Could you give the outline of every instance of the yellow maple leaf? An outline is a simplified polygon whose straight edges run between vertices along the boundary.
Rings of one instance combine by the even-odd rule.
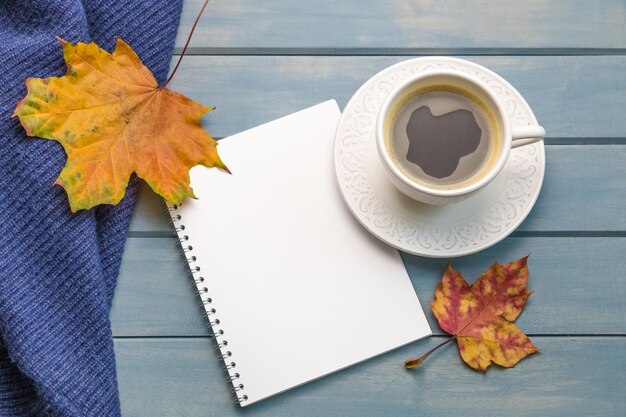
[[[123,197],[130,177],[133,172],[146,181],[154,191],[173,204],[178,204],[186,197],[195,197],[189,183],[189,169],[196,165],[226,169],[217,152],[217,142],[200,126],[200,118],[211,109],[175,92],[159,86],[154,76],[128,44],[118,38],[115,50],[110,54],[94,43],[70,43],[59,38],[67,66],[67,72],[63,77],[31,78],[26,80],[28,95],[17,104],[14,115],[18,117],[28,136],[36,136],[60,142],[67,155],[67,161],[56,182],[66,190],[72,211],[90,208],[100,204],[117,204]]]

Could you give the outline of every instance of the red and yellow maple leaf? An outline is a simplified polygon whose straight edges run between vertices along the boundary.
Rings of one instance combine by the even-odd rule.
[[[502,265],[496,263],[489,268],[470,286],[459,272],[449,265],[435,291],[435,300],[430,303],[432,310],[442,329],[456,338],[461,357],[470,367],[484,372],[492,362],[504,367],[513,367],[519,361],[528,355],[539,351],[528,337],[513,323],[521,313],[531,292],[526,289],[528,277],[527,257]],[[417,366],[425,357],[407,362],[407,367]]]
[[[119,38],[114,53],[108,53],[93,43],[70,43],[60,39],[68,71],[63,77],[31,78],[26,80],[28,95],[17,104],[14,115],[18,117],[28,136],[38,136],[60,142],[67,155],[67,161],[56,182],[66,190],[72,211],[87,209],[99,204],[117,204],[123,197],[130,177],[133,172],[146,181],[154,191],[175,205],[187,197],[195,197],[189,183],[189,169],[197,164],[226,169],[217,152],[217,142],[200,126],[200,118],[211,109],[171,90],[159,86],[153,75],[129,45]]]

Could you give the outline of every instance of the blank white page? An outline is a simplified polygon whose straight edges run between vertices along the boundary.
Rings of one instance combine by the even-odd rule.
[[[227,341],[221,352],[231,352],[225,363],[235,363],[230,375],[240,374],[232,385],[244,388],[237,392],[244,406],[429,335],[430,330],[416,295],[397,251],[381,243],[358,224],[343,203],[335,178],[333,160],[333,142],[340,111],[335,101],[331,100],[219,141],[218,151],[233,174],[229,175],[221,170],[196,167],[191,170],[191,183],[198,200],[187,200],[173,214],[182,216],[175,224],[186,226],[178,235],[189,239],[182,244],[194,248],[187,254],[192,268],[201,268],[194,275],[203,300],[212,299],[205,306],[211,321],[220,320],[213,327],[214,332],[224,331],[217,341]]]

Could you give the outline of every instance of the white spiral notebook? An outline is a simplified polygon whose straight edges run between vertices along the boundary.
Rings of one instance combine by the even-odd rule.
[[[245,406],[432,334],[397,250],[380,243],[360,226],[345,207],[336,184],[333,162],[333,142],[340,111],[335,101],[331,100],[222,140],[217,149],[233,174],[197,166],[191,170],[191,184],[198,199],[187,201],[170,211],[239,404]]]

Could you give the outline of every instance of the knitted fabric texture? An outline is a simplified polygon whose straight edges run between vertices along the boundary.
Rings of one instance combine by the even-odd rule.
[[[26,95],[25,77],[63,76],[66,68],[56,35],[76,43],[94,41],[111,52],[117,35],[131,45],[161,83],[166,77],[181,10],[182,0],[3,0],[0,5],[0,209],[3,218],[0,225],[0,416],[46,415],[59,416],[119,416],[120,411],[112,336],[109,313],[128,225],[136,197],[137,181],[133,180],[125,198],[118,206],[104,206],[72,215],[64,190],[53,184],[65,162],[66,156],[58,142],[27,137],[17,118],[10,118],[17,102]]]

